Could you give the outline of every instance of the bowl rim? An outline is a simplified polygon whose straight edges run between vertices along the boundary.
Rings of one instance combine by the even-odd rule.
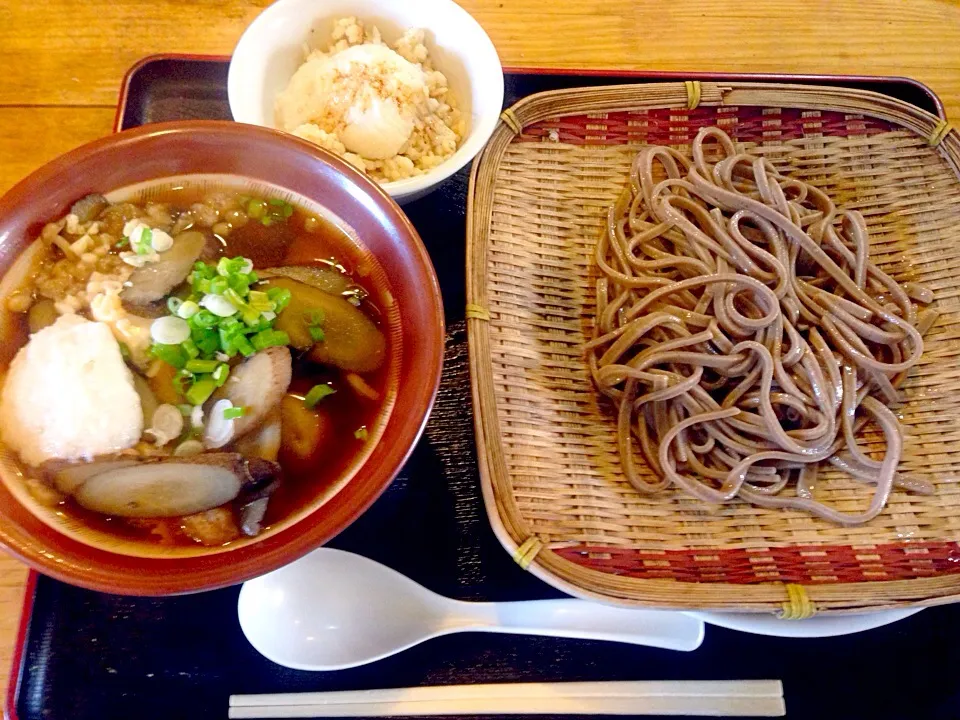
[[[292,152],[305,154],[312,161],[328,165],[351,185],[351,195],[362,194],[365,211],[377,216],[376,222],[403,238],[416,272],[424,282],[417,291],[426,295],[436,340],[435,347],[417,348],[417,374],[425,379],[411,395],[411,411],[403,419],[393,412],[386,424],[399,426],[379,462],[368,481],[350,491],[352,481],[317,510],[262,542],[253,542],[230,553],[181,558],[145,558],[124,555],[86,545],[42,524],[29,510],[14,500],[5,486],[0,487],[0,498],[9,501],[55,538],[59,552],[34,531],[9,518],[0,519],[0,545],[28,565],[56,579],[92,590],[133,595],[166,595],[199,592],[239,583],[287,564],[328,541],[355,521],[388,487],[416,447],[429,418],[439,386],[443,360],[445,329],[442,297],[432,261],[415,228],[393,199],[371,180],[338,157],[310,143],[269,128],[229,121],[196,120],[149,124],[100,138],[59,156],[28,175],[0,197],[0,256],[11,235],[3,231],[4,218],[17,212],[40,215],[46,212],[37,200],[47,185],[82,162],[90,162],[104,152],[120,153],[140,144],[168,143],[174,146],[186,136],[206,139],[228,148],[255,140]],[[275,182],[267,171],[258,178]],[[290,188],[310,197],[309,189]],[[44,217],[31,217],[33,223],[43,223]],[[23,209],[37,206],[36,214]],[[419,417],[419,422],[410,422],[410,417]],[[10,264],[14,258],[3,257]]]
[[[483,27],[468,11],[452,0],[430,0],[430,2],[448,5],[453,13],[460,16],[460,22],[477,32],[482,42],[485,54],[489,54],[489,79],[495,83],[493,90],[499,100],[491,105],[491,109],[477,116],[478,119],[453,155],[421,175],[401,180],[379,183],[389,195],[399,199],[415,196],[447,179],[471,162],[482,149],[494,131],[501,114],[505,90],[502,64],[495,46]],[[227,83],[228,102],[232,116],[239,122],[255,124],[282,132],[271,125],[260,125],[257,114],[245,112],[238,98],[245,96],[244,90],[245,84],[242,74],[249,49],[262,46],[263,42],[257,42],[263,34],[261,30],[274,18],[283,14],[288,6],[305,0],[277,0],[262,11],[246,28],[239,39],[230,58]],[[475,84],[475,78],[469,77],[470,85]],[[494,61],[496,66],[496,73],[492,72]],[[488,67],[488,62],[483,62],[483,67]]]

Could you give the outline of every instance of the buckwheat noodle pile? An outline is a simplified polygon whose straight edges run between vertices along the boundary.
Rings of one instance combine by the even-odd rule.
[[[866,224],[858,211],[842,211],[817,187],[781,174],[767,159],[738,151],[729,137],[719,128],[702,128],[692,144],[692,159],[669,147],[645,146],[632,163],[629,185],[609,210],[606,230],[595,251],[598,266],[596,331],[586,350],[595,385],[616,404],[618,445],[624,473],[636,490],[651,494],[673,485],[708,503],[726,503],[738,498],[763,507],[800,509],[842,525],[866,523],[882,510],[893,488],[932,494],[930,482],[897,473],[904,443],[898,419],[888,406],[899,401],[898,388],[923,351],[922,336],[936,319],[936,312],[916,306],[932,303],[932,291],[920,285],[895,281],[870,261]],[[844,513],[813,498],[817,472],[826,462],[874,489],[868,508],[859,514]],[[870,456],[857,440],[865,424],[873,422],[886,441],[882,461]],[[657,478],[651,482],[637,471],[634,449],[637,445]]]

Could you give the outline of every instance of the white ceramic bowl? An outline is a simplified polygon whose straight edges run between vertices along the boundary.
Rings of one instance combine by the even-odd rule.
[[[500,62],[492,42],[478,23],[452,0],[279,0],[264,11],[246,30],[235,49],[229,69],[228,96],[234,120],[274,128],[274,100],[304,59],[304,45],[314,48],[327,44],[335,19],[354,16],[369,26],[377,26],[388,44],[394,42],[408,28],[423,28],[426,32],[426,44],[435,67],[446,75],[450,87],[468,121],[467,134],[455,154],[425,174],[404,180],[382,183],[382,187],[397,201],[406,201],[424,195],[433,187],[466,165],[483,147],[496,125],[503,103],[503,76]]]

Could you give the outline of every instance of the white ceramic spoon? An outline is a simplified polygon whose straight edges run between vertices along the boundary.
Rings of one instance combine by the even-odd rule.
[[[686,651],[697,649],[703,640],[704,626],[699,619],[675,612],[622,608],[575,599],[490,603],[463,602],[437,595],[395,571],[362,556],[338,550],[322,548],[285,567],[243,584],[237,609],[242,630],[255,649],[277,664],[300,670],[334,670],[353,667],[384,658],[431,638],[464,630],[605,640]]]

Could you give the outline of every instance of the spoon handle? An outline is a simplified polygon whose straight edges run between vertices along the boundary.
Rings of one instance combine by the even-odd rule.
[[[702,643],[704,632],[703,621],[683,613],[619,607],[573,599],[490,603],[456,602],[459,630],[465,630],[613,641],[683,651],[693,651]]]

